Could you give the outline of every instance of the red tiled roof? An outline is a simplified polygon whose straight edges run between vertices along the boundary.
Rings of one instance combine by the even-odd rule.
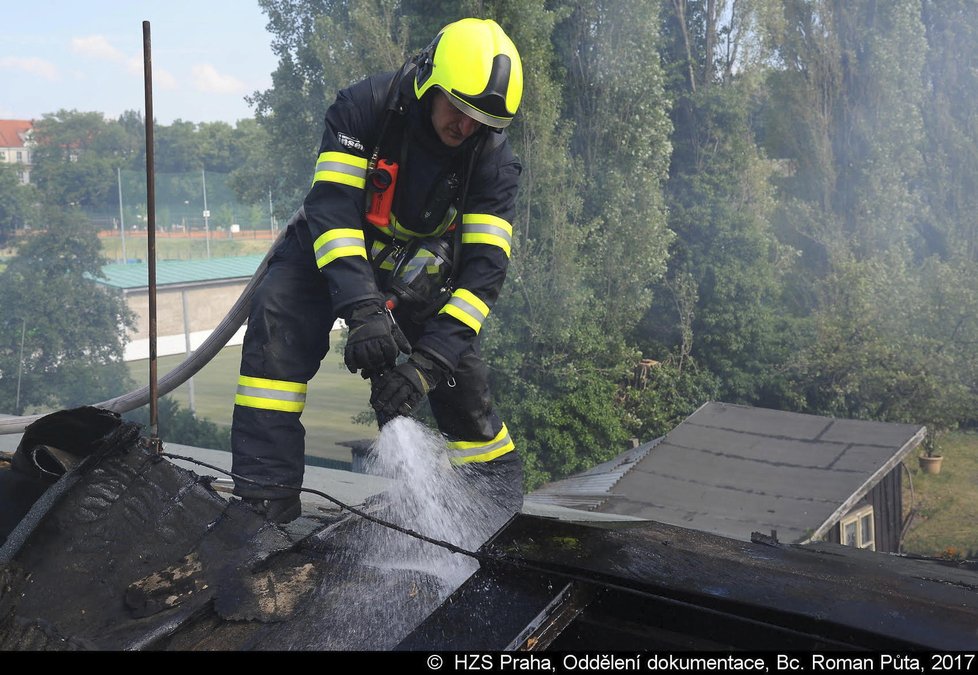
[[[32,129],[32,122],[29,120],[0,120],[0,147],[11,148],[25,146],[21,136]]]

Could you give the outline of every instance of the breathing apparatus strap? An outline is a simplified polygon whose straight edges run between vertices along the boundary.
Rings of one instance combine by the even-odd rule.
[[[457,211],[459,219],[454,232],[452,252],[452,259],[445,285],[450,292],[454,292],[455,281],[460,267],[461,261],[462,234],[463,226],[463,221],[470,180],[486,143],[490,130],[484,125],[479,132],[480,136],[470,155],[468,165],[465,169],[463,179],[461,192]]]
[[[367,172],[368,177],[377,167],[383,142],[392,121],[396,117],[403,116],[406,110],[406,105],[403,100],[402,91],[403,85],[409,76],[417,67],[420,55],[405,62],[391,80],[385,100],[380,132],[368,161]],[[368,188],[365,192],[364,214],[369,211],[373,195]]]

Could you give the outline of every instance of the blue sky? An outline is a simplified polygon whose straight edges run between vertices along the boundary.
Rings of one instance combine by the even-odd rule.
[[[150,21],[153,75],[153,106],[157,122],[167,125],[178,119],[194,122],[224,121],[231,124],[254,115],[244,96],[269,87],[277,61],[271,50],[266,18],[255,0],[46,0],[39,2],[5,2],[3,38],[0,42],[0,119],[34,119],[61,109],[100,112],[113,119],[126,110],[144,111],[143,66],[143,21]]]

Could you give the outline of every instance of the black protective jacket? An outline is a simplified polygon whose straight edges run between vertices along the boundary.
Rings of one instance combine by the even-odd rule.
[[[447,240],[454,240],[453,232],[444,232],[450,217],[449,202],[457,204],[479,135],[469,139],[457,149],[442,145],[431,125],[428,95],[420,102],[409,92],[405,114],[394,116],[383,136],[380,156],[400,164],[392,210],[393,227],[377,228],[364,219],[367,196],[365,182],[367,161],[381,135],[393,72],[368,78],[340,92],[325,116],[325,127],[313,185],[303,204],[307,229],[299,228],[300,238],[312,248],[321,272],[326,277],[335,314],[347,318],[353,306],[365,300],[383,300],[384,289],[379,288],[371,253],[376,241],[389,242],[442,234]],[[441,311],[425,321],[414,346],[436,357],[453,372],[462,354],[471,347],[488,312],[498,298],[509,262],[513,217],[521,167],[504,134],[484,129],[487,138],[469,177],[463,213],[452,222],[461,229],[460,266],[454,277],[452,297]],[[443,197],[448,189],[453,199]]]

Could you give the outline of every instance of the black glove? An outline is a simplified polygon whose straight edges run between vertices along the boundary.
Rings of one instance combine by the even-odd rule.
[[[420,352],[414,352],[406,362],[372,379],[372,392],[370,400],[371,405],[376,411],[378,422],[381,427],[396,416],[408,414],[417,407],[427,394],[447,376],[447,370],[435,361]]]
[[[345,349],[344,361],[351,374],[361,368],[367,373],[385,369],[395,365],[399,352],[410,353],[411,349],[408,341],[389,313],[379,302],[370,302],[355,308],[347,322],[350,329]]]

